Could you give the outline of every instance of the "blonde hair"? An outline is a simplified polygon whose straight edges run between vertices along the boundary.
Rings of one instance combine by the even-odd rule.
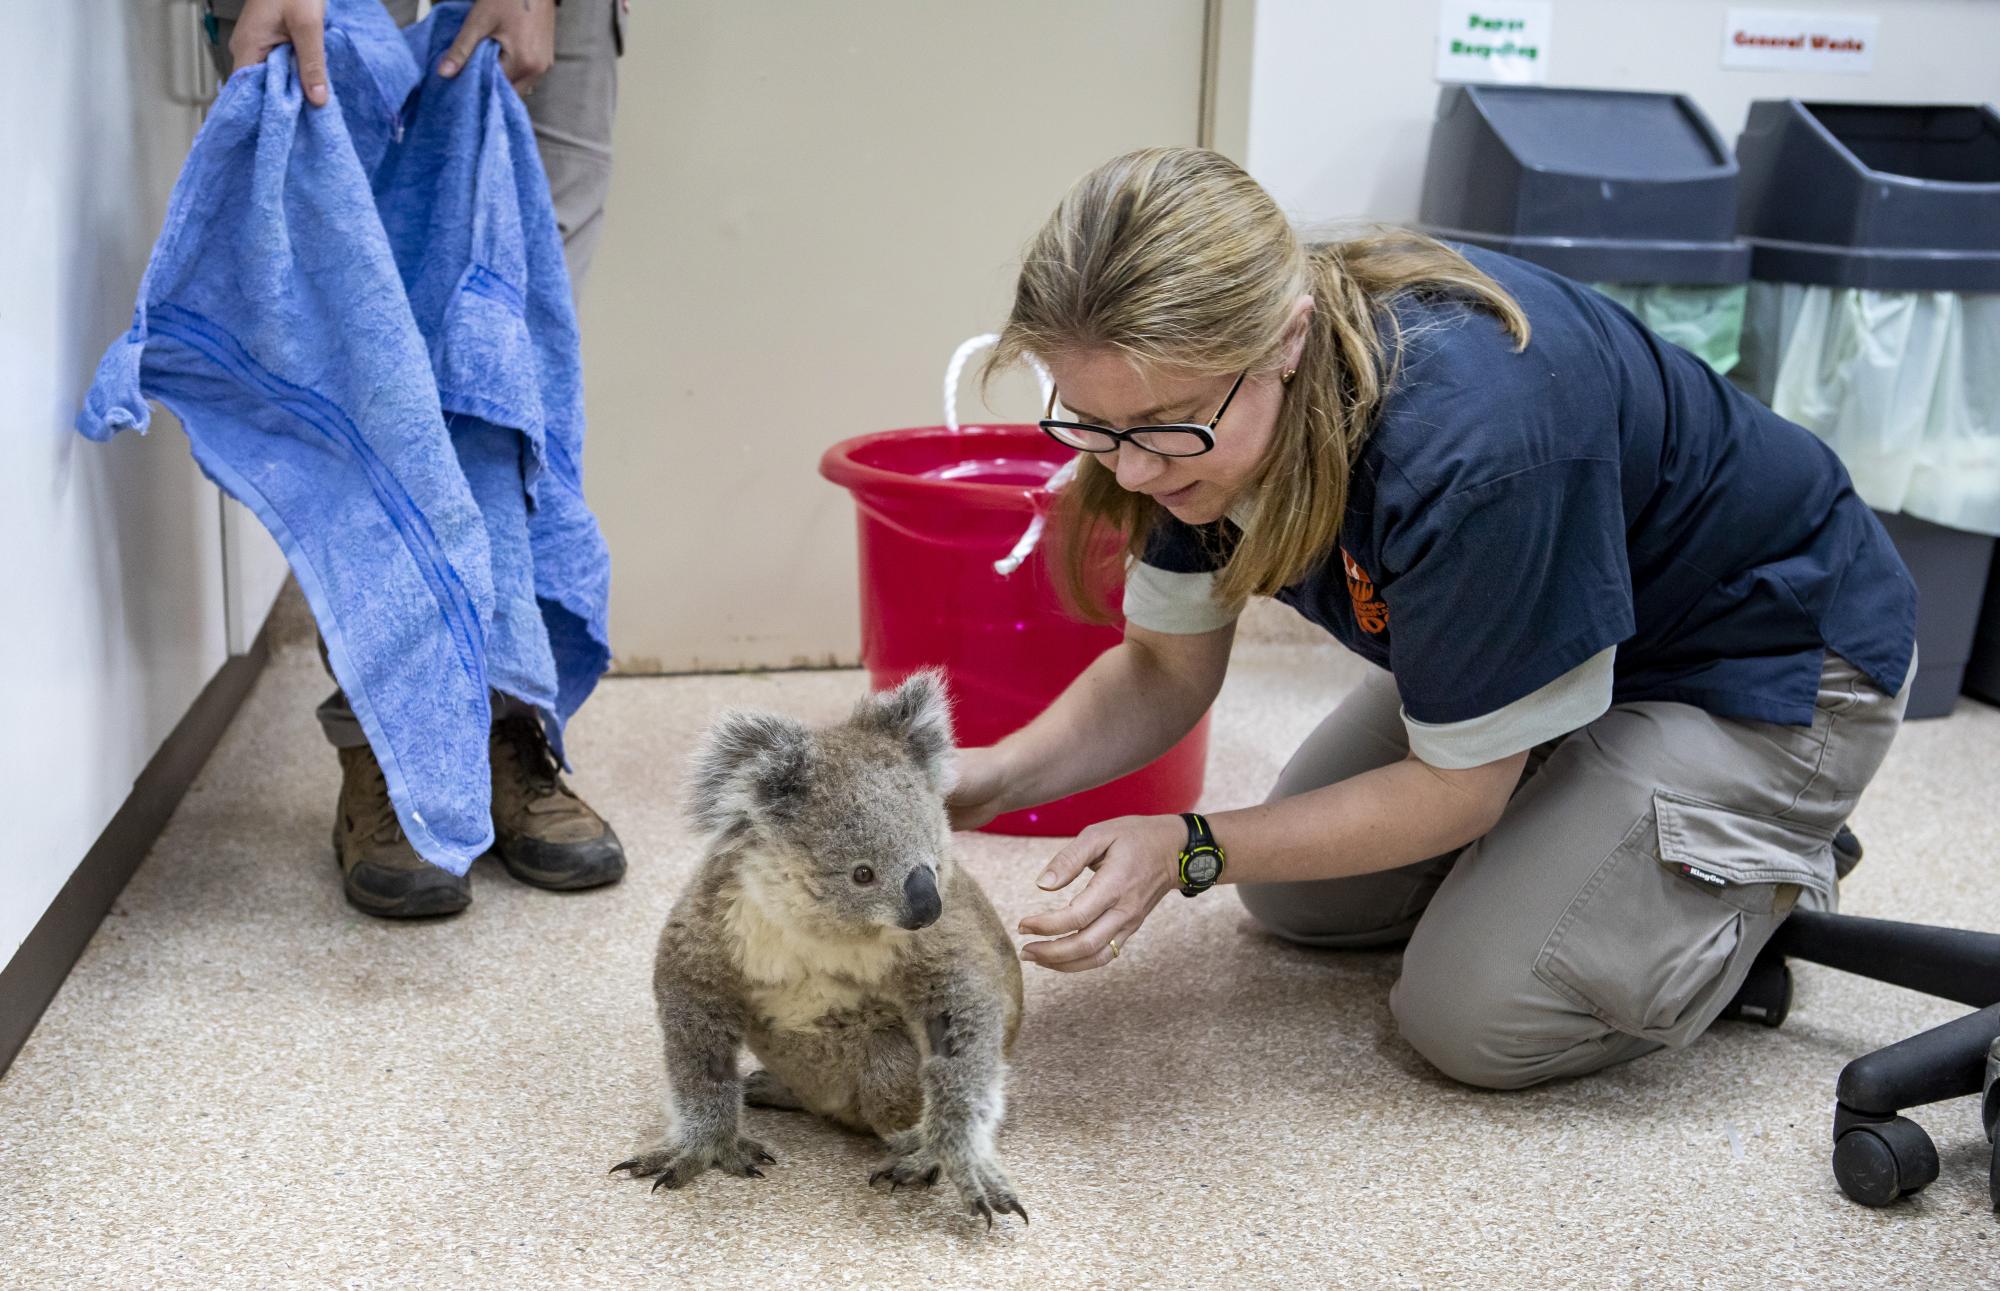
[[[1412,232],[1386,229],[1347,241],[1304,245],[1268,193],[1234,163],[1210,150],[1154,147],[1114,158],[1080,179],[1027,247],[1011,313],[986,368],[987,377],[1021,359],[1107,349],[1122,353],[1140,372],[1168,370],[1214,376],[1275,370],[1300,295],[1315,299],[1295,377],[1286,388],[1272,443],[1250,484],[1256,502],[1243,538],[1217,580],[1216,596],[1224,602],[1273,593],[1307,573],[1333,549],[1344,512],[1351,470],[1398,367],[1404,338],[1394,308],[1400,298],[1426,296],[1461,300],[1495,314],[1520,349],[1530,330],[1521,308],[1497,283],[1444,244]],[[1087,455],[1057,509],[1053,558],[1058,585],[1074,613],[1108,621],[1107,586],[1124,565],[1106,558],[1120,546],[1125,559],[1137,558],[1164,511],[1151,498],[1122,489],[1105,461]]]

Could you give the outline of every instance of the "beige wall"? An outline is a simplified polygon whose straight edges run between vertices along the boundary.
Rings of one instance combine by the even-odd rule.
[[[618,669],[642,672],[853,662],[859,649],[852,508],[845,492],[818,478],[817,458],[833,441],[867,431],[940,421],[939,379],[955,344],[1003,320],[1017,251],[1075,176],[1129,147],[1198,140],[1205,0],[1021,0],[1002,6],[887,0],[828,4],[735,0],[728,4],[635,5],[622,75],[611,216],[582,309],[591,426],[585,476],[614,557],[612,631]],[[1037,414],[1024,381],[997,398],[999,415],[1026,420]],[[963,407],[968,420],[987,417],[973,396]]]

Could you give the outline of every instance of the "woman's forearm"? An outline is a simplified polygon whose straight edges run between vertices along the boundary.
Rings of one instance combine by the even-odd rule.
[[[1395,868],[1454,851],[1486,833],[1496,823],[1519,779],[1525,753],[1467,771],[1442,771],[1411,758],[1315,790],[1252,807],[1213,814],[1207,817],[1228,858],[1222,882],[1270,882],[1340,878]]]
[[[1220,659],[1206,662],[1185,656],[1174,658],[1129,639],[1101,655],[1034,721],[994,747],[1004,761],[1008,788],[1002,810],[1018,810],[1058,799],[1108,782],[1151,763],[1188,732],[1213,702],[1229,646],[1223,639]]]

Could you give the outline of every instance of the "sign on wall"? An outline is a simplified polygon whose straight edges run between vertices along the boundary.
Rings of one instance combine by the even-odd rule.
[[[1831,15],[1795,11],[1730,9],[1726,15],[1721,62],[1726,68],[1864,73],[1872,69],[1879,17],[1849,14]]]
[[[1499,0],[1491,4],[1457,0],[1441,0],[1436,77],[1441,81],[1462,82],[1540,83],[1546,81],[1553,5],[1547,0]]]

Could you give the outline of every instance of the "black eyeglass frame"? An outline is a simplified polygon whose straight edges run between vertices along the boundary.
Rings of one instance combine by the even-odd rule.
[[[1053,419],[1053,415],[1058,393],[1051,387],[1047,415],[1037,423],[1042,431],[1052,439],[1073,451],[1099,454],[1114,453],[1122,443],[1129,442],[1143,451],[1170,458],[1185,458],[1202,455],[1213,450],[1215,428],[1240,389],[1248,374],[1247,368],[1237,378],[1213,416],[1205,425],[1197,423],[1175,423],[1137,426],[1121,431],[1094,424]],[[1162,431],[1191,434],[1198,438],[1201,447],[1191,452],[1179,453],[1161,451],[1141,441],[1138,436]],[[1103,436],[1111,441],[1106,447],[1096,448],[1076,444],[1058,434],[1063,430]]]

